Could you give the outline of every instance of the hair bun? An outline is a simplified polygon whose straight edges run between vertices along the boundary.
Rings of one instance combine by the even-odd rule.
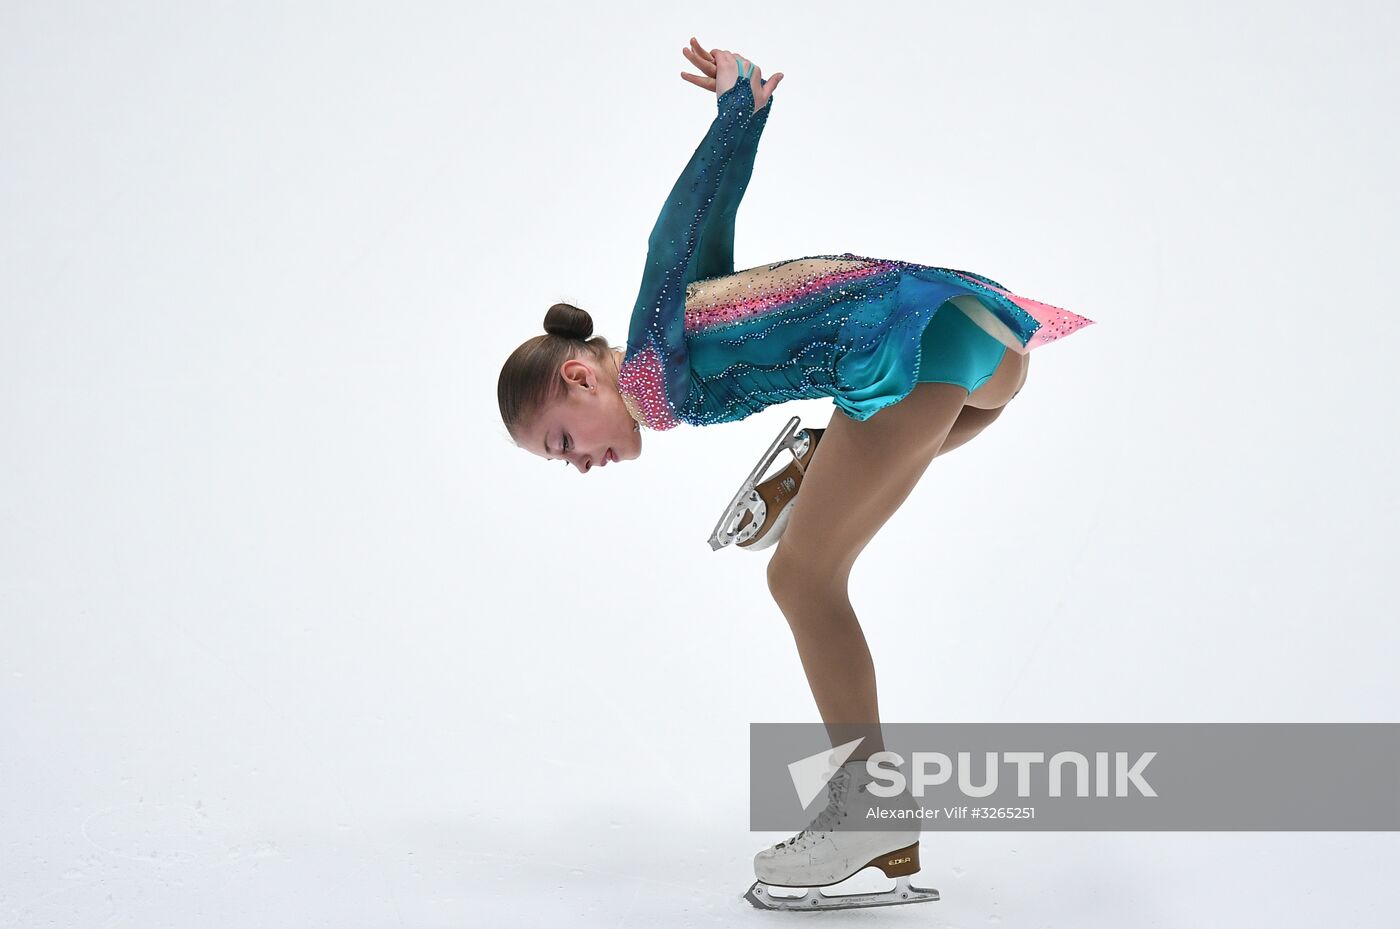
[[[592,336],[594,327],[591,316],[587,311],[566,303],[555,303],[547,312],[544,318],[544,329],[547,333],[575,340],[586,341]]]

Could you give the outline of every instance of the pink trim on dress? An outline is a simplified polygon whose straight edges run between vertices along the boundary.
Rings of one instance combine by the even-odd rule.
[[[1035,319],[1040,325],[1025,347],[1025,352],[1068,335],[1095,322],[1090,319],[1061,308],[1020,296],[963,273],[954,271],[962,278],[980,287],[1002,294]]]
[[[786,287],[693,311],[686,311],[684,325],[685,331],[694,331],[744,320],[792,302],[811,293],[818,292],[838,283],[864,278],[883,272],[894,265],[889,262],[880,262],[874,265],[826,273],[793,287]]]

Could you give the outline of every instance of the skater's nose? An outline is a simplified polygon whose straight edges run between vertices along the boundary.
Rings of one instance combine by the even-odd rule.
[[[595,465],[600,468],[605,467],[609,460],[609,452],[605,450],[601,455],[593,456],[581,456],[579,460],[574,464],[582,473],[587,473]]]

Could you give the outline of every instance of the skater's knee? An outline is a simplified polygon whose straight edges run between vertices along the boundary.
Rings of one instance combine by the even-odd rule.
[[[774,599],[780,604],[800,594],[803,582],[797,567],[791,563],[791,559],[782,557],[776,552],[768,561],[766,573],[768,588]],[[780,544],[778,552],[783,551]]]
[[[770,559],[767,566],[767,585],[774,599],[790,615],[806,615],[805,605],[839,602],[846,598],[846,574],[837,567],[814,564],[789,555],[784,556],[781,543],[778,550]]]

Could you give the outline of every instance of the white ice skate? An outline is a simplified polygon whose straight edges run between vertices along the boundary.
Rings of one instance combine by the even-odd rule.
[[[757,908],[808,911],[895,905],[939,900],[938,890],[913,885],[909,877],[920,870],[918,819],[901,820],[909,825],[899,830],[873,831],[859,828],[871,807],[914,809],[909,796],[884,799],[872,796],[866,790],[871,780],[864,761],[853,761],[836,770],[828,785],[828,805],[806,829],[786,841],[759,852],[753,861],[757,880],[743,896]],[[868,867],[875,867],[896,882],[890,890],[871,893],[827,894],[823,889],[840,883]],[[807,888],[801,896],[774,895],[773,888]]]
[[[717,550],[732,543],[743,549],[757,551],[775,544],[784,532],[803,477],[824,429],[807,428],[797,432],[799,417],[793,416],[751,472],[726,508],[708,541],[712,549]],[[793,454],[793,461],[769,480],[761,480],[769,466],[785,449]]]

